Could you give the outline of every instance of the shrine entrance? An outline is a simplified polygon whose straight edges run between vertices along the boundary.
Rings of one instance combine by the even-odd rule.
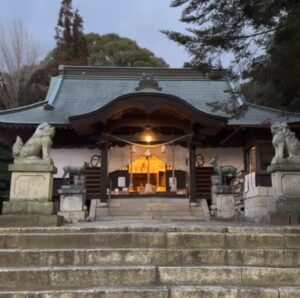
[[[225,125],[224,119],[199,111],[182,99],[172,95],[163,93],[160,88],[143,88],[131,93],[120,96],[98,110],[88,114],[72,117],[71,122],[75,130],[84,137],[89,137],[94,140],[96,145],[101,151],[101,164],[99,180],[100,196],[101,201],[105,202],[110,199],[134,196],[158,196],[180,196],[196,203],[196,177],[196,161],[196,147],[201,146],[207,146],[221,132]]]
[[[187,196],[188,192],[188,149],[179,145],[173,145],[164,144],[156,146],[147,147],[136,145],[130,145],[122,147],[117,146],[113,147],[109,150],[109,166],[110,192],[112,196],[133,195],[147,196],[148,195],[158,195]]]

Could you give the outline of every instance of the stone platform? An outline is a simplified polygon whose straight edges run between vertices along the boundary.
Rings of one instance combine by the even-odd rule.
[[[0,297],[8,298],[43,297],[51,298],[58,297],[117,298],[122,297],[139,298],[196,298],[200,297],[211,298],[216,297],[239,298],[287,298],[300,297],[300,227],[273,227],[266,225],[262,226],[219,222],[163,221],[104,221],[93,223],[79,223],[63,227],[41,228],[0,228]]]
[[[12,173],[11,178],[10,196],[9,201],[3,203],[2,215],[0,217],[0,227],[10,227],[49,226],[61,226],[63,223],[63,217],[57,215],[57,205],[52,200],[53,175],[58,170],[51,164],[17,164],[19,163],[9,165],[9,169]]]

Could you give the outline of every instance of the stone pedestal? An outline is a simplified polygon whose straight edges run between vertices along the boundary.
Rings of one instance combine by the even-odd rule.
[[[270,220],[270,223],[275,223],[279,224],[281,222],[285,224],[290,223],[294,223],[299,222],[300,216],[300,163],[282,162],[284,163],[280,163],[274,164],[268,167],[268,172],[271,173],[272,183],[272,196],[269,200],[268,205],[268,212]],[[281,218],[280,222],[277,218]]]
[[[53,176],[56,172],[56,168],[52,165],[48,164],[14,164],[9,166],[9,171],[12,171],[11,179],[10,198],[8,202],[4,202],[2,212],[3,214],[0,218],[0,226],[58,226],[63,224],[63,218],[56,215],[57,210],[57,206],[52,200]]]
[[[234,199],[234,194],[232,194],[218,193],[216,197],[216,218],[221,219],[233,219],[235,218]]]
[[[211,178],[211,199],[210,214],[213,218],[216,217],[217,207],[217,193],[218,187],[221,183],[219,175],[212,175]]]
[[[212,185],[211,190],[212,199],[212,203],[210,207],[211,212],[211,216],[216,218],[219,219],[232,219],[235,217],[234,200],[234,194],[231,189],[230,186],[226,185],[222,185],[221,182],[219,175],[212,175],[211,178]]]
[[[84,186],[80,185],[71,185],[67,186],[64,186],[58,191],[60,195],[60,210],[58,214],[64,217],[65,221],[69,221],[74,222],[85,220],[86,216],[85,197],[85,190]]]

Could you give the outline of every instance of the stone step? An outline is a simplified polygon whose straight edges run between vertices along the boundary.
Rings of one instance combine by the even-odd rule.
[[[262,286],[300,286],[300,268],[279,268],[259,267],[225,266],[191,266],[187,267],[181,266],[179,267],[158,267],[159,275],[159,281],[161,284],[174,285],[227,285]]]
[[[47,249],[40,250],[34,249],[29,250],[11,249],[2,249],[0,252],[0,266],[5,267],[18,267],[34,266],[38,267],[49,266],[73,266],[112,265],[153,265],[166,266],[207,265],[252,266],[265,267],[300,267],[300,250],[290,250],[272,249],[268,250],[228,249],[54,249],[51,250]]]
[[[181,286],[177,287],[176,286],[172,287],[169,287],[170,293],[170,298],[226,298],[289,298],[300,298],[300,287],[269,287],[271,288],[263,287],[253,287],[231,286]]]
[[[100,220],[103,221],[112,221],[135,220],[139,221],[144,220],[175,220],[196,221],[204,221],[204,218],[200,217],[196,215],[175,216],[162,216],[142,215],[132,215],[128,216],[117,215],[113,216],[96,216],[96,221]]]
[[[169,211],[191,211],[191,208],[187,205],[183,206],[169,205],[145,205],[147,206],[141,205],[129,205],[125,206],[110,206],[109,209],[111,211],[115,211],[119,210],[130,211],[134,210],[135,211],[162,211],[160,210]],[[97,207],[96,210],[98,209]]]
[[[185,198],[161,198],[157,197],[147,198],[134,198],[130,197],[128,198],[124,198],[120,199],[114,198],[110,200],[110,204],[132,204],[141,203],[145,204],[149,203],[164,204],[185,204],[189,203],[189,199]]]
[[[167,287],[146,287],[107,287],[102,287],[83,289],[54,290],[42,291],[0,291],[0,297],[5,298],[56,298],[60,297],[67,298],[118,298],[122,297],[127,298],[169,298],[168,293],[169,292]]]
[[[97,266],[67,266],[63,267],[32,267],[20,268],[16,267],[8,268],[0,267],[0,289],[5,290],[10,289],[14,290],[19,289],[26,289],[36,290],[46,289],[83,288],[102,286],[124,286],[129,285],[134,286],[153,285],[157,279],[157,269],[153,266]]]
[[[296,234],[272,234],[236,233],[200,232],[138,232],[130,231],[128,232],[100,232],[54,233],[8,233],[0,234],[0,249],[9,248],[29,249],[36,248],[137,248],[183,248],[187,249],[198,248],[237,248],[260,249],[300,249],[300,236]]]
[[[132,286],[171,285],[224,285],[253,286],[299,286],[300,282],[300,268],[280,268],[258,267],[215,266],[162,267],[151,266],[67,266],[63,267],[32,267],[22,268],[16,267],[0,269],[0,290],[33,289],[45,289],[86,288],[100,286],[124,286],[128,285]]]
[[[176,216],[184,218],[186,216],[191,216],[192,213],[189,211],[176,210],[170,211],[171,210],[166,211],[160,210],[162,211],[145,211],[127,210],[110,210],[110,215],[113,216],[135,216],[133,215],[139,216],[137,215],[146,216],[153,216],[157,217],[166,216],[171,216],[176,217]]]
[[[227,286],[158,286],[146,287],[141,288],[139,287],[102,287],[82,289],[51,290],[45,291],[34,291],[30,290],[26,291],[0,291],[0,296],[3,298],[54,298],[61,297],[84,298],[118,298],[122,297],[139,298],[209,298],[225,297],[228,298],[295,298],[300,297],[300,287],[257,287]]]
[[[187,224],[184,222],[163,222],[159,221],[155,222],[134,222],[136,221],[126,222],[102,223],[88,223],[76,225],[73,224],[60,227],[0,227],[0,236],[7,234],[30,234],[65,233],[69,234],[86,233],[113,232],[170,232],[203,233],[209,233],[209,232],[225,234],[225,235],[232,234],[236,235],[237,234],[249,235],[254,234],[277,234],[282,235],[291,234],[300,239],[300,227],[281,226],[283,227],[264,225],[266,226],[247,225],[236,223],[231,224],[227,222],[225,226],[223,222],[215,222],[212,224]]]

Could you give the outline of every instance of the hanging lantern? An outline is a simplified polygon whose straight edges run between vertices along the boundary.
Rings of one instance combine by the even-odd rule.
[[[165,153],[166,149],[165,145],[162,145],[161,149],[161,153]]]
[[[132,145],[131,152],[133,153],[137,153],[137,151],[135,145]]]

